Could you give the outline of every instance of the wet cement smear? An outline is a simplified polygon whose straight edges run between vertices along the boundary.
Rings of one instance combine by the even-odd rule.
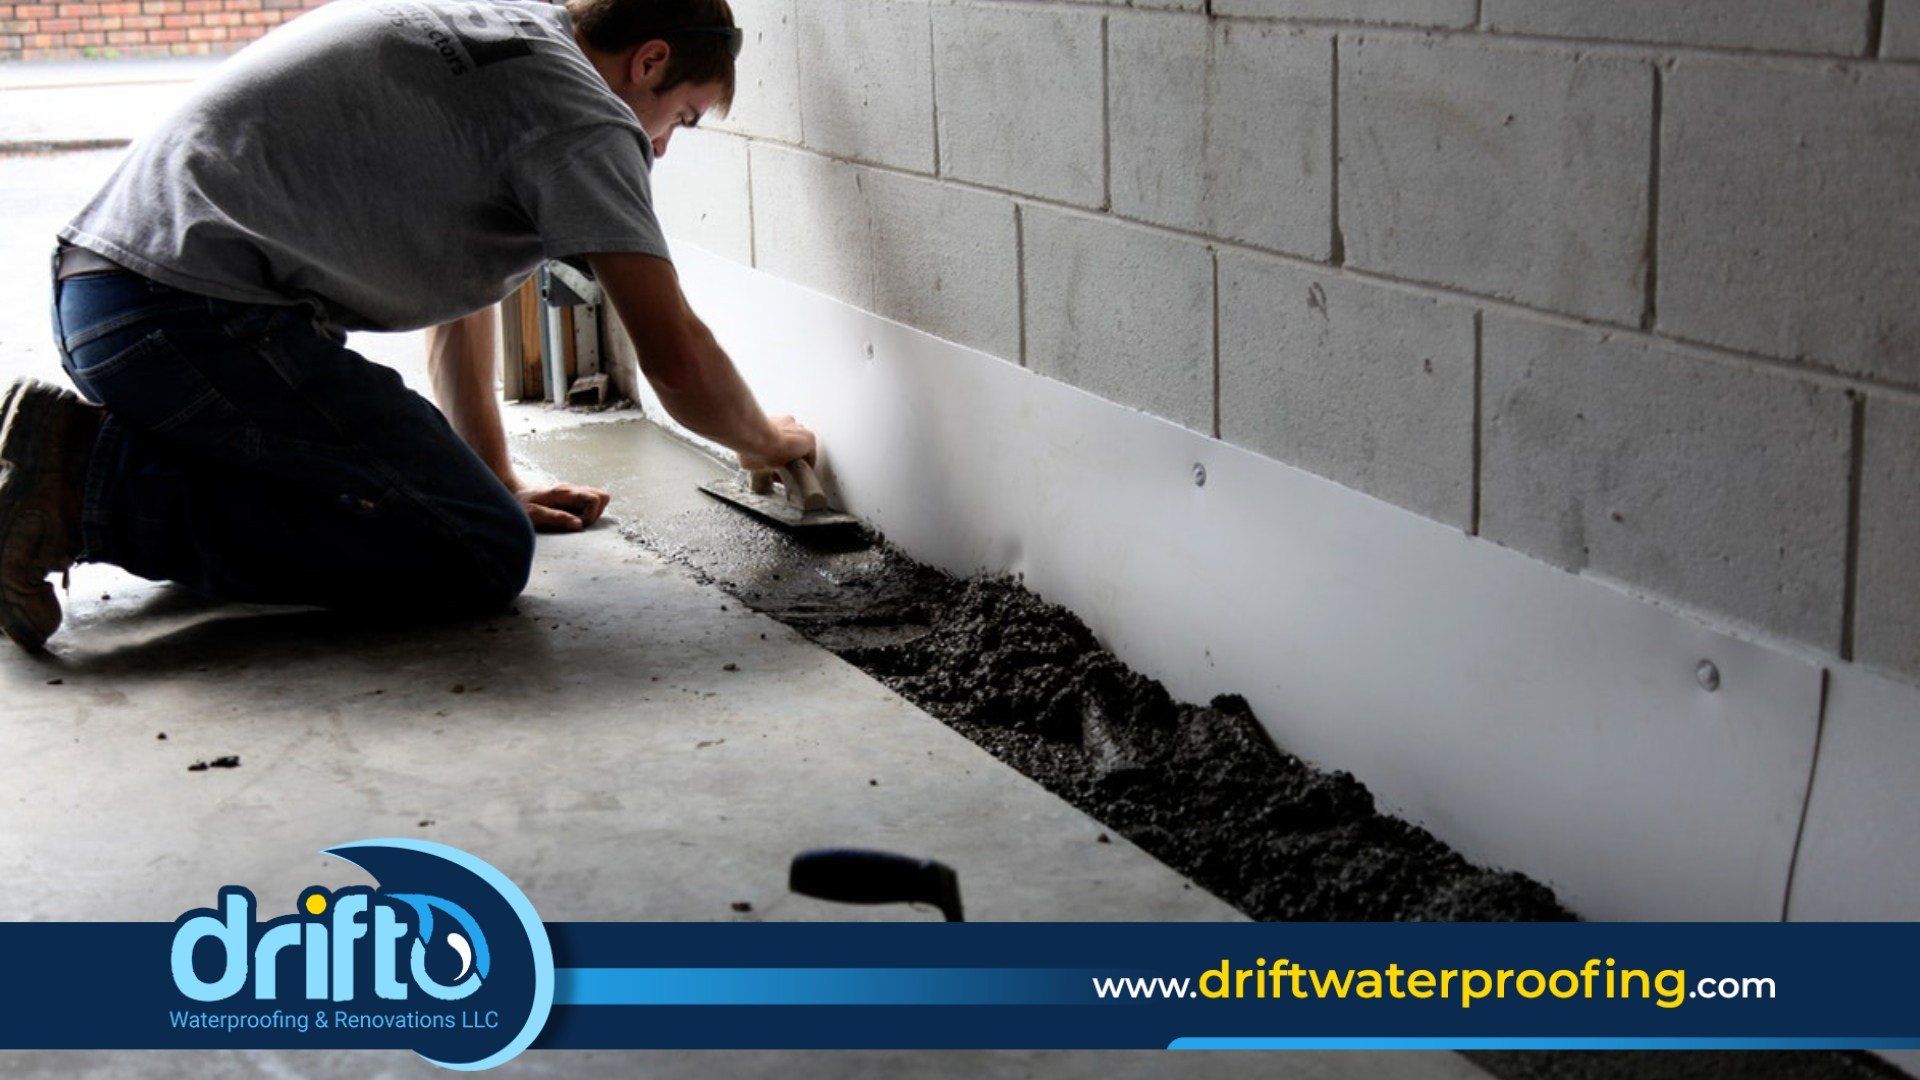
[[[806,544],[692,490],[698,482],[725,474],[719,465],[648,424],[587,428],[541,441],[528,455],[548,471],[613,490],[623,533],[855,664],[1006,762],[1254,918],[1264,920],[1564,920],[1572,918],[1547,887],[1516,873],[1474,866],[1423,829],[1379,812],[1365,786],[1347,773],[1319,770],[1275,746],[1242,699],[1223,697],[1205,705],[1182,703],[1107,652],[1078,618],[1003,577],[960,581],[917,563],[876,539]],[[1859,1078],[1903,1075],[1865,1055],[1696,1053],[1590,1054],[1528,1052],[1467,1054],[1493,1075],[1524,1080],[1623,1078]]]

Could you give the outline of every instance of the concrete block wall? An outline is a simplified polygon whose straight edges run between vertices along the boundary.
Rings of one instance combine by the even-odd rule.
[[[1165,419],[1284,461],[1568,570],[1600,576],[1713,622],[1920,681],[1920,140],[1920,0],[1075,0],[737,0],[750,37],[739,111],[680,144],[659,169],[662,207],[680,238]]]

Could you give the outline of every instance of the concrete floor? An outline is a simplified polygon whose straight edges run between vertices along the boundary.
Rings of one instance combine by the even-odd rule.
[[[476,624],[404,629],[355,626],[320,614],[214,606],[100,566],[75,572],[68,627],[46,660],[0,648],[0,849],[0,919],[169,919],[231,881],[290,903],[302,886],[361,881],[356,870],[316,854],[330,843],[377,835],[422,835],[475,851],[516,879],[548,919],[837,919],[926,917],[925,913],[831,907],[785,893],[786,858],[814,844],[866,844],[937,855],[959,867],[972,915],[981,919],[1232,919],[1238,915],[1126,843],[1097,844],[1102,829],[851,667],[601,528],[585,536],[544,540],[532,587],[514,614]],[[985,1075],[1031,1077],[1153,1076],[1466,1077],[1484,1075],[1453,1055],[1183,1056],[1083,1054],[552,1054],[527,1056],[510,1068],[525,1075],[796,1076]],[[46,255],[53,231],[112,170],[117,151],[0,157],[0,377],[59,377],[47,328]],[[0,68],[0,143],[134,136],[196,66],[139,66],[115,93],[60,84],[99,81],[97,64],[77,77],[50,69]],[[0,1054],[6,1075],[387,1076],[431,1071],[409,1055],[241,1054],[155,1055]],[[686,457],[637,437],[621,515],[647,512],[645,473],[657,465],[662,501],[681,499]],[[419,335],[365,336],[354,344],[421,384]],[[579,422],[540,408],[511,408],[509,426],[523,440]],[[234,771],[188,772],[190,763],[232,753],[243,760]]]

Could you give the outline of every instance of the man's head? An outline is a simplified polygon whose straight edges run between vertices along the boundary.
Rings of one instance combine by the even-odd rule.
[[[711,110],[728,111],[736,88],[735,59],[742,41],[727,0],[566,0],[579,42],[614,92],[629,105],[652,140],[656,156],[664,155],[674,130],[694,126]]]

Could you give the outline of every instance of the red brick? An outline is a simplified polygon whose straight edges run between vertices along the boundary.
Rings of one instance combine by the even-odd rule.
[[[70,18],[47,18],[39,21],[38,30],[43,33],[54,34],[62,34],[78,30],[80,25],[79,20]]]
[[[81,18],[100,15],[99,3],[85,2],[77,3],[63,3],[58,6],[58,13],[60,17]]]
[[[147,41],[146,32],[138,30],[120,30],[108,34],[109,44],[120,45],[143,44]]]
[[[56,9],[53,5],[30,4],[16,6],[15,15],[18,19],[36,20],[56,17]]]

